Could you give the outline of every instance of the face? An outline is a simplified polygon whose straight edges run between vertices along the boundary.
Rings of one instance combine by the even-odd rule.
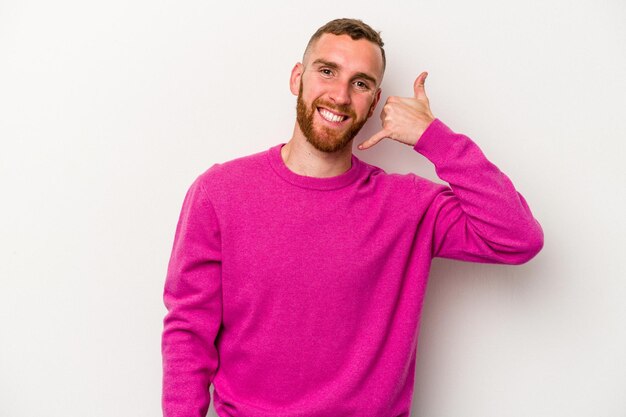
[[[383,74],[382,55],[377,45],[365,39],[353,40],[347,35],[324,34],[312,46],[306,55],[302,64],[297,64],[292,71],[290,83],[292,92],[298,96],[297,107],[297,122],[303,137],[317,149],[324,152],[336,152],[348,146],[367,120],[372,114],[380,97],[380,84]]]

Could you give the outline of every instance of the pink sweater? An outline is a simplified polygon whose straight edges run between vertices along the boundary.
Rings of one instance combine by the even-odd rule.
[[[413,175],[388,174],[353,157],[350,170],[333,178],[304,177],[291,172],[281,160],[279,144],[264,152],[214,166],[198,177],[186,194],[177,228],[165,285],[164,301],[167,308],[162,339],[163,369],[163,410],[166,417],[204,417],[210,404],[209,385],[213,384],[216,413],[223,417],[408,417],[413,393],[418,330],[431,259],[436,256],[478,262],[521,264],[531,259],[543,247],[543,233],[525,201],[510,181],[467,136],[455,133],[436,118],[413,148],[434,163],[437,173],[450,187]]]

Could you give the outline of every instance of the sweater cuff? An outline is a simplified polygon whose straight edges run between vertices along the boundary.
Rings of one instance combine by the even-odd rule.
[[[433,162],[445,159],[445,155],[449,152],[451,147],[457,136],[448,126],[443,123],[440,119],[436,118],[427,128],[414,146],[414,150],[420,153]]]

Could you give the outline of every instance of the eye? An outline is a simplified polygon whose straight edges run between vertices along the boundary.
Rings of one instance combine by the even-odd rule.
[[[369,90],[370,88],[368,84],[360,80],[356,80],[354,84],[357,88],[357,89],[364,90]]]
[[[332,70],[328,68],[321,68],[319,71],[323,76],[328,77],[332,76],[333,74]]]

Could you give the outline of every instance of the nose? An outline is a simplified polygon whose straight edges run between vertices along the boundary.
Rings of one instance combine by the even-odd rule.
[[[345,105],[350,104],[351,100],[350,95],[350,87],[349,83],[338,81],[332,87],[329,94],[330,99],[337,104],[341,105]]]

